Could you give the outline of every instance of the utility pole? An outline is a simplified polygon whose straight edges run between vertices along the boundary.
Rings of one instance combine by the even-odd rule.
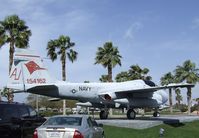
[[[64,98],[63,103],[63,115],[66,115],[66,100]]]

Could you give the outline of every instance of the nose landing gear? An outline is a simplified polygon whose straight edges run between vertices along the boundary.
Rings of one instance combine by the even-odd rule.
[[[153,114],[153,117],[160,117],[160,113],[157,111],[156,110]]]

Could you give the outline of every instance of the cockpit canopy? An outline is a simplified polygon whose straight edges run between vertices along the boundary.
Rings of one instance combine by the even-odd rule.
[[[149,85],[147,86],[155,87],[157,85],[155,83],[149,80],[144,80],[145,84]]]

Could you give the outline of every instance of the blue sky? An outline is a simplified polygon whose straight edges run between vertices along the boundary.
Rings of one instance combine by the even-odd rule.
[[[30,39],[30,48],[38,52],[42,57],[46,57],[46,45],[49,40],[58,38],[61,34],[70,36],[71,40],[76,43],[75,50],[79,53],[77,61],[72,64],[68,62],[67,65],[67,80],[73,82],[82,82],[86,80],[97,82],[102,74],[106,74],[106,69],[99,65],[94,65],[95,60],[94,60],[97,47],[101,46],[108,41],[112,41],[115,46],[117,46],[122,56],[122,66],[114,68],[113,73],[114,77],[119,72],[128,70],[130,65],[137,64],[142,67],[146,67],[150,69],[150,74],[153,78],[154,82],[158,84],[161,76],[170,71],[173,71],[177,65],[181,65],[185,60],[189,59],[196,63],[199,68],[199,7],[198,9],[199,1],[197,0],[122,0],[41,0],[28,1],[24,0],[0,0],[0,20],[3,20],[7,16],[13,14],[17,14],[21,19],[25,20],[32,32],[32,35]],[[8,70],[8,46],[4,45],[0,50],[0,56],[1,60],[0,69],[0,87],[6,85]],[[58,79],[61,79],[61,66],[59,60],[53,63],[49,60],[46,60],[44,64],[48,66],[50,73]],[[193,89],[193,98],[199,97],[199,89],[198,86]],[[15,96],[15,100],[20,101],[25,101],[24,94],[19,94]]]

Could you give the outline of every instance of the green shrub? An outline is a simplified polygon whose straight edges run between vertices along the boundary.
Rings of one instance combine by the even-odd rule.
[[[178,107],[180,107],[180,111],[182,112],[186,112],[188,110],[188,106],[186,104],[182,104]]]

